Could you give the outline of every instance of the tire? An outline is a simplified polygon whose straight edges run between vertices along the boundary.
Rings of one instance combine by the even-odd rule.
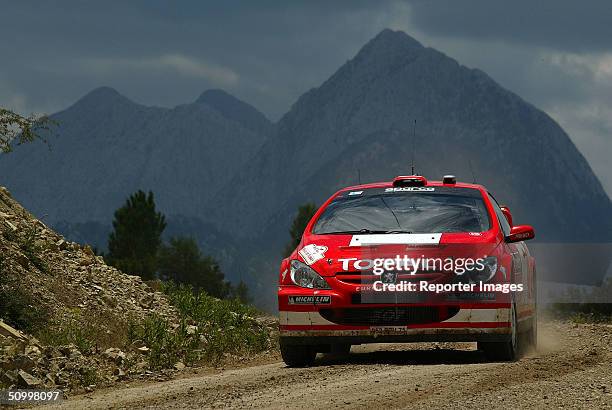
[[[287,366],[292,367],[303,367],[312,365],[314,363],[316,356],[316,352],[313,346],[307,345],[287,345],[281,341],[280,344],[281,355],[283,360]]]
[[[534,272],[533,280],[534,298],[534,310],[532,318],[532,324],[530,329],[527,335],[528,346],[535,351],[537,351],[538,331],[538,315],[537,282],[537,278],[535,275],[535,269]]]
[[[351,345],[349,344],[331,344],[329,352],[329,356],[335,358],[347,358],[350,353]]]
[[[341,356],[345,356],[349,354],[351,349],[351,345],[349,344],[335,344],[331,346],[331,350],[330,353],[334,355]]]
[[[478,349],[483,350],[488,360],[495,361],[514,361],[518,359],[519,355],[519,340],[517,316],[514,301],[511,306],[511,340],[504,342],[478,342]]]

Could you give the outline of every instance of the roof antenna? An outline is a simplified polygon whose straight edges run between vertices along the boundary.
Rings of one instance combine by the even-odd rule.
[[[414,119],[413,129],[412,148],[412,159],[411,174],[414,175],[415,175],[415,151],[416,141],[415,143],[416,137],[416,119]]]
[[[473,183],[476,184],[477,182],[475,174],[472,166],[472,162],[470,158],[468,161],[470,169],[473,179]]]
[[[360,170],[358,167],[357,171],[358,175],[358,185],[361,185],[361,181]]]

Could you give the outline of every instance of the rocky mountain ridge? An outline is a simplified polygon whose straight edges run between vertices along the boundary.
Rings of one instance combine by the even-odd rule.
[[[215,217],[234,235],[248,237],[270,228],[270,237],[277,237],[285,231],[298,204],[310,200],[320,203],[340,187],[358,183],[358,173],[362,182],[386,180],[410,172],[413,157],[418,173],[435,180],[449,173],[457,175],[459,180],[473,180],[472,174],[515,213],[515,220],[535,225],[539,238],[548,241],[570,241],[591,242],[612,240],[612,204],[587,162],[564,131],[546,114],[499,85],[482,71],[465,67],[437,50],[425,47],[404,33],[384,30],[361,49],[357,55],[319,87],[306,93],[277,124],[277,130],[252,159],[228,184],[224,184],[217,196],[226,206],[222,211],[236,216],[222,220],[218,212]]]
[[[207,252],[221,259],[222,266],[232,280],[243,279],[272,298],[277,262],[288,238],[287,230],[297,206],[307,201],[321,202],[345,185],[392,179],[396,175],[409,173],[413,157],[417,172],[433,180],[451,172],[464,181],[476,180],[489,188],[498,201],[509,206],[517,222],[535,226],[538,242],[612,242],[612,204],[590,166],[558,124],[545,113],[504,88],[480,70],[470,68],[398,31],[383,30],[324,83],[305,93],[275,125],[252,107],[221,90],[207,90],[195,102],[170,109],[138,105],[109,88],[98,89],[54,117],[61,123],[58,137],[51,140],[52,150],[40,144],[27,145],[0,159],[0,179],[32,212],[71,237],[104,248],[114,210],[136,189],[154,190],[158,207],[173,223],[172,235],[195,236]]]
[[[114,211],[132,193],[139,189],[155,191],[158,205],[166,214],[202,217],[204,204],[213,198],[215,191],[230,178],[236,165],[244,163],[261,144],[272,125],[265,117],[250,106],[219,90],[206,91],[195,103],[180,105],[171,109],[136,104],[109,87],[101,87],[91,92],[67,109],[50,117],[59,124],[48,138],[49,146],[42,144],[29,144],[0,159],[1,182],[35,214],[41,216],[46,215],[48,224],[97,222],[109,225]]]

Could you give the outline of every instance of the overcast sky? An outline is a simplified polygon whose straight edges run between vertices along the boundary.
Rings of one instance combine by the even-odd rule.
[[[205,1],[75,1],[37,2],[0,0],[0,105],[23,113],[38,112],[52,113],[67,107],[92,89],[106,84],[139,103],[170,106],[195,100],[207,88],[222,88],[252,104],[274,121],[283,115],[303,92],[320,84],[383,28],[401,29],[424,44],[440,50],[465,65],[482,69],[501,84],[550,114],[566,130],[589,161],[610,195],[612,190],[612,2],[606,1],[416,1],[219,1],[214,3]]]

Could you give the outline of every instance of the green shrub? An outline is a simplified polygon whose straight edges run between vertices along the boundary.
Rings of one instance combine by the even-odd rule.
[[[164,283],[162,288],[181,315],[179,327],[174,328],[164,319],[155,315],[149,317],[140,324],[129,324],[127,332],[129,341],[141,340],[149,349],[149,365],[156,369],[172,367],[178,361],[188,364],[203,360],[217,363],[226,354],[238,354],[259,352],[268,348],[270,344],[269,331],[255,320],[257,313],[255,309],[236,300],[220,300],[203,293],[194,293],[190,286]]]
[[[85,366],[79,369],[78,377],[81,385],[86,386],[95,385],[99,379],[97,370],[95,367]]]
[[[21,287],[18,281],[11,279],[5,272],[0,271],[0,318],[10,325],[16,328],[30,333],[47,325],[49,317],[47,311],[37,304],[31,295]]]
[[[199,359],[198,350],[200,343],[199,332],[189,333],[187,330],[187,326],[183,320],[178,328],[173,329],[166,320],[157,315],[152,315],[144,320],[141,324],[129,326],[128,337],[130,342],[137,340],[142,341],[149,349],[149,365],[154,369],[168,368],[180,361],[190,364]]]
[[[213,361],[218,361],[224,353],[235,354],[260,352],[269,347],[270,336],[268,329],[260,325],[255,319],[258,314],[256,309],[242,303],[238,300],[221,300],[210,296],[202,292],[195,294],[190,286],[178,285],[169,282],[162,288],[169,297],[171,302],[181,314],[182,319],[195,323],[204,340],[202,351],[203,358]]]
[[[36,335],[43,343],[54,346],[59,346],[73,344],[77,347],[80,352],[87,353],[91,351],[96,344],[97,336],[97,331],[91,323],[82,319],[77,312],[71,318],[62,323],[57,323],[39,331]]]
[[[42,246],[39,245],[36,240],[36,226],[31,226],[25,230],[25,234],[23,238],[19,241],[19,246],[23,253],[34,266],[44,273],[49,273],[49,268],[47,264],[40,256],[40,254],[43,250]]]

